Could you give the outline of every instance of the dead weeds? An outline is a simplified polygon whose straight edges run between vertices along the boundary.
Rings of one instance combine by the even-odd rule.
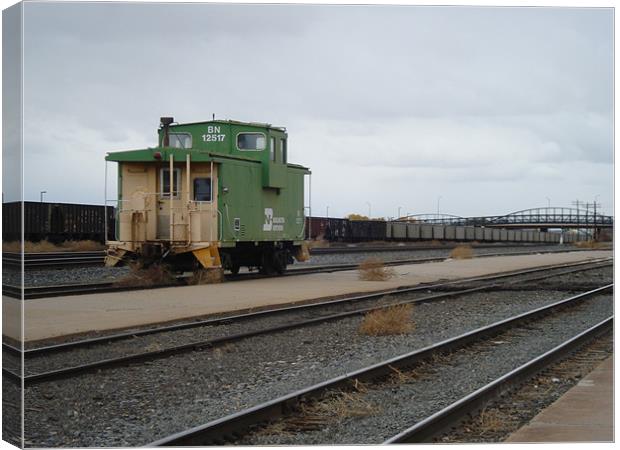
[[[212,268],[210,269],[203,269],[194,271],[193,275],[188,279],[187,283],[191,285],[195,285],[216,284],[224,282],[224,274],[222,268]]]
[[[394,269],[386,266],[382,260],[378,258],[368,258],[360,263],[358,267],[359,279],[366,281],[387,281],[395,275]]]
[[[461,245],[456,247],[451,251],[450,256],[453,259],[469,259],[473,258],[473,252],[472,248],[468,245]]]
[[[115,282],[115,285],[121,287],[148,287],[169,284],[175,281],[175,278],[168,268],[160,264],[154,264],[146,268],[141,268],[137,265],[128,264],[131,270],[129,274]]]
[[[397,305],[372,311],[366,313],[358,330],[360,334],[376,336],[404,334],[414,330],[414,323],[411,318],[413,307],[410,303],[403,305]]]
[[[271,423],[257,433],[264,435],[287,435],[301,432],[316,431],[322,429],[328,424],[346,419],[366,417],[378,413],[381,409],[363,397],[368,391],[366,384],[356,379],[352,383],[353,391],[335,391],[329,392],[321,399],[301,404],[295,414]]]
[[[74,252],[85,251],[103,251],[105,248],[104,244],[91,240],[73,241],[65,241],[59,244],[55,244],[46,240],[37,242],[27,241],[24,242],[24,253],[38,253],[61,252],[76,251]],[[19,241],[2,242],[2,250],[5,252],[21,252],[21,242]]]
[[[592,249],[596,249],[601,247],[602,244],[600,242],[593,240],[589,240],[587,241],[582,241],[574,242],[573,245],[578,248]]]

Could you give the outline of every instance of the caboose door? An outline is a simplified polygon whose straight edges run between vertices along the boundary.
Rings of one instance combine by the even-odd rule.
[[[171,228],[171,214],[180,201],[181,168],[173,168],[173,181],[171,187],[171,173],[169,168],[161,168],[159,175],[159,182],[157,210],[157,239],[165,240],[169,240],[171,236],[170,230]]]

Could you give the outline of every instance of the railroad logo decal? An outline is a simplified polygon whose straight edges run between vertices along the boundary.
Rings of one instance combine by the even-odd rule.
[[[271,208],[266,208],[264,209],[265,221],[263,225],[263,231],[272,231],[273,229],[273,209]]]
[[[285,217],[274,217],[273,208],[264,208],[265,221],[263,225],[263,231],[284,231]]]

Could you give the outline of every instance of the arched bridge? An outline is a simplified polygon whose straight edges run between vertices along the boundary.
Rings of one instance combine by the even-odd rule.
[[[544,208],[536,208],[518,211],[500,216],[470,217],[462,217],[446,214],[420,214],[407,216],[398,220],[414,220],[419,222],[455,225],[514,228],[613,228],[613,216],[608,216],[589,210],[559,207],[546,207]]]

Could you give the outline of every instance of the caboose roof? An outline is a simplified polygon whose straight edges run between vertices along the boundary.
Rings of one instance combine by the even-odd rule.
[[[105,158],[106,161],[125,162],[146,162],[150,163],[161,162],[168,162],[171,154],[176,162],[185,162],[189,153],[192,162],[208,162],[221,163],[234,161],[255,164],[261,164],[260,160],[237,155],[233,155],[204,151],[193,149],[183,149],[163,147],[151,148],[121,151],[108,153]],[[303,166],[295,164],[287,164],[288,167],[302,170],[310,174],[310,169]],[[157,152],[161,153],[161,159],[154,158]]]
[[[195,162],[206,162],[215,161],[218,159],[223,159],[245,161],[255,163],[259,163],[261,161],[241,156],[216,153],[192,149],[183,149],[166,147],[153,148],[130,150],[108,153],[105,158],[107,161],[128,162],[148,162],[169,161],[171,154],[177,162],[185,161],[188,154],[191,155],[191,160]],[[160,153],[162,158],[155,158],[155,153]]]
[[[195,125],[212,124],[228,124],[250,126],[263,128],[267,128],[284,132],[286,132],[286,128],[272,125],[268,123],[254,122],[247,122],[231,120],[221,120],[216,120],[206,121],[192,122],[174,123],[170,125],[171,129],[177,126]]]

